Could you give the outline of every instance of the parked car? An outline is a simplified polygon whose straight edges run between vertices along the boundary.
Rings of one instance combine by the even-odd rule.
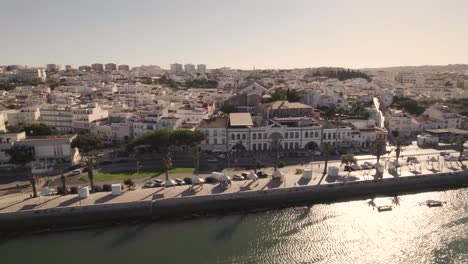
[[[119,159],[115,162],[118,163],[126,163],[130,160],[126,159]]]
[[[357,165],[359,164],[355,164],[350,166],[348,165],[346,165],[344,169],[346,171],[352,171],[361,170],[361,166]]]
[[[154,181],[155,187],[164,187],[165,185],[164,181],[163,181],[159,179],[155,179]]]
[[[175,178],[177,179],[174,179],[178,186],[179,185],[184,185],[185,183],[185,181],[179,178]]]
[[[76,176],[81,174],[81,170],[77,169],[78,170],[73,170],[70,175],[72,176]]]
[[[262,171],[258,171],[257,174],[258,177],[261,178],[267,178],[268,176],[268,174],[267,174]]]
[[[78,187],[74,186],[73,185],[70,189],[70,193],[73,194],[78,194]]]
[[[95,185],[94,188],[94,192],[102,192],[103,190],[102,186],[98,185]]]
[[[104,192],[108,192],[112,191],[112,188],[110,184],[104,184],[102,187]]]
[[[155,182],[151,180],[149,180],[145,182],[144,186],[148,188],[152,188],[155,187]]]
[[[440,156],[444,156],[448,154],[449,153],[444,152],[440,152]]]
[[[205,180],[206,183],[216,183],[219,181],[213,177],[209,176],[210,177],[206,177]]]
[[[312,155],[316,156],[320,156],[321,154],[321,152],[319,151],[312,151]]]
[[[189,177],[187,177],[183,179],[186,184],[192,184],[192,179]]]
[[[206,160],[209,162],[217,162],[219,161],[215,158],[210,158]]]
[[[101,161],[99,164],[101,165],[105,165],[112,164],[112,161],[108,160],[103,160],[105,161]]]
[[[371,167],[365,164],[362,164],[361,167],[363,170],[371,169]]]
[[[227,156],[223,154],[220,154],[216,156],[221,159],[225,159],[226,157]]]
[[[241,175],[237,174],[236,174],[234,175],[233,176],[233,180],[245,180],[245,177]]]
[[[245,178],[247,177],[249,173],[245,172],[242,172],[241,175],[242,176]]]

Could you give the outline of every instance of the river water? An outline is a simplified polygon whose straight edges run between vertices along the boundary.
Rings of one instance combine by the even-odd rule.
[[[65,232],[21,237],[5,241],[0,244],[0,263],[165,263],[468,263],[468,189],[464,189],[378,198],[373,201],[376,205],[394,205],[393,211],[379,212],[371,205],[372,200],[367,200],[315,205],[310,208],[300,207],[259,213],[203,218],[193,220],[160,222],[91,230]],[[430,208],[420,204],[429,199],[439,200],[447,202],[443,206]]]

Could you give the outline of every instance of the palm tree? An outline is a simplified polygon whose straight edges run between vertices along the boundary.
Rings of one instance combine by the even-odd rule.
[[[345,164],[345,165],[349,167],[350,166],[357,163],[357,161],[354,155],[352,154],[346,154],[341,157],[341,165]],[[348,169],[348,177],[349,177],[351,170],[352,169]]]
[[[329,155],[332,149],[332,146],[330,142],[325,142],[321,144],[320,147],[321,152],[325,159],[325,163],[323,172],[322,177],[322,178],[327,174],[327,170],[328,162]]]
[[[63,173],[60,178],[62,183],[63,194],[66,195],[68,194],[68,192],[66,184],[66,178]]]
[[[30,181],[32,187],[33,195],[34,198],[38,197],[37,188],[37,177],[35,176],[31,176]]]
[[[190,156],[192,159],[194,167],[194,173],[198,176],[199,171],[200,159],[206,156],[204,152],[198,147],[191,147],[190,150]]]
[[[162,159],[162,163],[166,178],[166,181],[170,180],[169,179],[169,171],[173,166],[172,160],[170,155],[169,151],[166,151],[164,154]]]
[[[88,177],[90,183],[91,191],[92,193],[94,190],[94,172],[95,158],[91,156],[86,156],[88,157],[84,157],[82,161],[83,166],[86,168]]]
[[[463,160],[464,149],[464,145],[467,139],[463,137],[462,137],[457,140],[457,145],[459,153],[459,162],[462,162]]]
[[[396,160],[397,162],[399,158],[402,150],[402,147],[403,143],[401,139],[399,138],[398,137],[395,141],[395,148]]]
[[[386,150],[386,145],[385,141],[377,140],[372,143],[372,151],[373,155],[377,157],[377,163],[379,163],[380,157],[385,154]]]
[[[281,146],[281,139],[276,137],[275,137],[270,140],[271,150],[273,151],[274,155],[275,162],[274,167],[274,171],[276,171],[278,167],[279,159],[279,153]]]

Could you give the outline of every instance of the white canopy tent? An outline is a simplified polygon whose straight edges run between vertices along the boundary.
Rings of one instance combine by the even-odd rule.
[[[55,189],[47,187],[46,187],[41,191],[40,195],[41,193],[41,196],[47,196],[54,195],[56,193]]]
[[[275,179],[281,179],[281,181],[284,177],[284,173],[282,172],[280,172],[282,171],[278,169],[272,174],[272,178]]]
[[[168,187],[177,185],[178,184],[174,181],[176,180],[170,179],[165,182],[165,187]]]
[[[335,166],[332,166],[328,167],[328,175],[331,177],[337,177],[339,174],[339,168]]]
[[[194,185],[198,185],[204,183],[204,180],[202,178],[195,176],[191,178],[192,180],[192,184]]]
[[[258,177],[252,170],[247,176],[247,179],[255,180],[259,178]]]
[[[450,155],[452,156],[448,156],[446,159],[446,161],[458,161],[458,158],[454,156]]]
[[[215,172],[212,172],[210,176],[218,181],[220,181],[221,177],[225,175],[223,174],[225,173],[219,172],[213,171]]]
[[[219,178],[219,182],[228,182],[232,179],[230,177],[224,174],[222,174]]]
[[[303,171],[302,178],[304,179],[308,179],[308,180],[312,179],[312,171],[311,169],[307,169]]]

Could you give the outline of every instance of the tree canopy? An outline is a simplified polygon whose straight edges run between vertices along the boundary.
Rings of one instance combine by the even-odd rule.
[[[299,102],[301,99],[302,98],[297,91],[288,89],[286,90],[281,90],[283,89],[279,90],[276,90],[271,96],[273,101],[282,101],[295,102]]]
[[[220,110],[224,113],[227,114],[232,113],[236,111],[236,107],[228,104],[223,104],[225,105],[221,106]]]
[[[218,81],[213,79],[208,79],[202,78],[198,79],[187,80],[184,84],[188,87],[205,88],[217,88],[218,86]]]
[[[78,148],[81,153],[86,154],[95,149],[100,148],[101,148],[103,144],[102,144],[101,140],[93,136],[89,135],[79,135],[72,141],[71,146],[74,148]]]
[[[8,131],[14,133],[25,132],[27,136],[43,136],[58,135],[59,131],[55,128],[54,127],[50,127],[44,124],[33,124],[31,125],[27,125],[11,126],[7,127]]]
[[[335,78],[341,81],[342,81],[355,78],[361,78],[365,79],[368,81],[372,80],[370,76],[362,72],[357,70],[343,69],[340,69],[336,70],[328,70],[324,72],[318,71],[317,71],[312,75],[316,77],[321,76],[325,76],[329,78]]]
[[[377,140],[372,143],[371,151],[372,155],[376,156],[377,158],[377,162],[379,162],[381,156],[385,154],[386,152],[386,142],[379,140]]]
[[[418,101],[415,100],[410,98],[404,97],[394,97],[393,104],[392,102],[392,107],[394,107],[398,109],[402,109],[411,114],[417,115],[421,115],[425,110],[424,106],[419,105]]]
[[[338,115],[343,115],[349,117],[364,119],[368,119],[370,117],[370,113],[367,108],[363,105],[359,103],[354,103],[353,101],[348,108],[342,107],[320,107],[319,109],[321,112],[321,116],[326,117],[324,118],[332,119],[336,117]]]
[[[9,156],[10,156],[9,162],[13,164],[24,166],[35,159],[35,157],[34,148],[29,146],[13,146],[13,147],[9,149],[5,149],[4,152]]]
[[[153,149],[159,152],[165,152],[171,146],[188,146],[192,147],[198,145],[205,137],[200,131],[182,130],[157,130],[152,132],[146,133],[136,138],[131,141],[131,146],[145,145],[149,145]]]

